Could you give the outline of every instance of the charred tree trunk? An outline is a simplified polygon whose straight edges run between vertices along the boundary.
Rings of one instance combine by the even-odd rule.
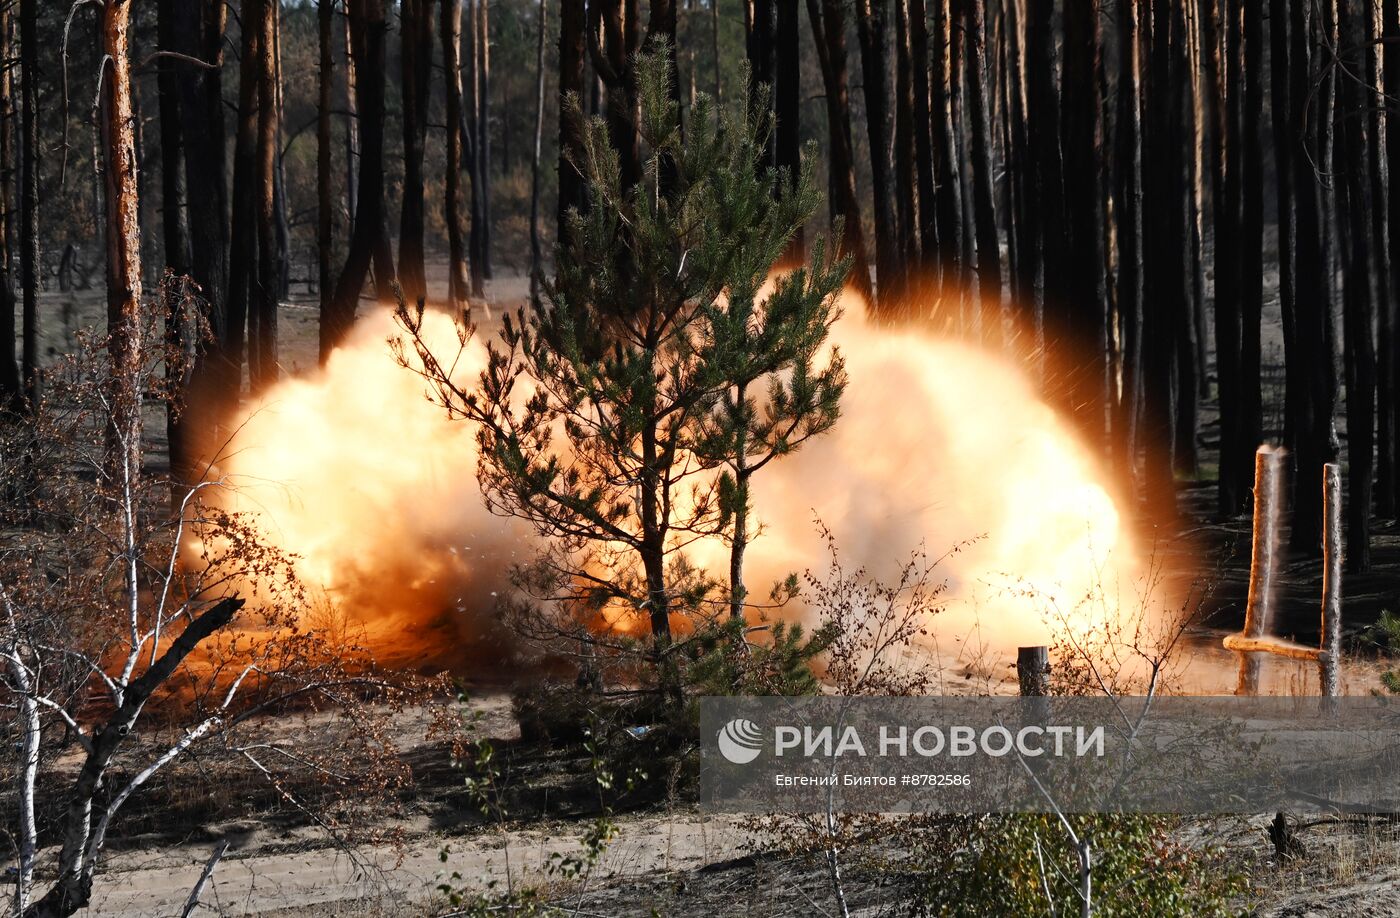
[[[1002,279],[999,235],[995,209],[991,148],[993,141],[985,78],[986,70],[984,4],[975,0],[965,3],[966,14],[963,25],[967,34],[966,77],[966,94],[969,101],[968,114],[972,131],[970,161],[975,211],[976,244],[975,267],[978,280],[978,307],[983,341],[998,349],[1003,342]],[[1096,187],[1082,206],[1097,207],[1098,192]],[[1097,98],[1097,81],[1091,81],[1087,95]]]
[[[284,274],[283,249],[280,238],[276,188],[279,153],[278,82],[276,76],[277,8],[279,0],[254,0],[253,6],[259,15],[258,55],[256,59],[244,59],[244,66],[257,65],[257,152],[256,181],[258,208],[257,235],[258,263],[256,294],[250,303],[250,319],[256,310],[256,333],[249,342],[250,387],[255,392],[266,388],[277,380],[278,314]],[[244,28],[251,28],[253,24],[245,21]]]
[[[1029,2],[1027,29],[1028,138],[1034,173],[1028,212],[1037,235],[1042,273],[1042,297],[1038,312],[1043,323],[1041,332],[1046,350],[1055,352],[1063,334],[1063,306],[1068,295],[1066,275],[1069,255],[1065,242],[1066,213],[1064,175],[1060,144],[1060,105],[1054,47],[1053,4]]]
[[[404,180],[400,220],[398,273],[404,300],[413,305],[426,299],[426,281],[424,264],[424,184],[423,165],[427,131],[427,120],[432,58],[432,0],[404,0],[401,7],[401,73]]]
[[[902,304],[902,311],[908,313],[910,306],[907,299],[911,286],[911,274],[917,271],[920,262],[920,242],[917,225],[917,183],[915,161],[908,153],[916,148],[912,68],[908,0],[895,0],[897,10],[895,43],[896,59],[894,137],[895,165],[894,197],[896,206],[895,219],[899,241],[901,270],[897,285],[896,299]]]
[[[1261,335],[1264,282],[1263,226],[1264,214],[1263,190],[1265,166],[1262,141],[1265,62],[1263,36],[1264,0],[1243,0],[1244,78],[1242,192],[1242,217],[1240,391],[1240,412],[1234,466],[1237,477],[1237,493],[1248,491],[1250,478],[1247,468],[1262,438]]]
[[[1142,401],[1143,257],[1143,200],[1141,96],[1141,25],[1139,0],[1122,0],[1119,12],[1119,60],[1117,133],[1116,238],[1118,249],[1117,304],[1121,339],[1121,392],[1113,419],[1114,440],[1118,451],[1117,464],[1131,482],[1136,479],[1139,423]]]
[[[786,2],[779,0],[776,13],[774,49],[775,80],[773,89],[775,120],[774,131],[775,161],[778,168],[785,171],[790,182],[795,182],[800,171],[800,114],[801,95],[800,78],[801,68],[800,49],[799,8],[795,0]],[[796,227],[781,263],[785,265],[799,265],[805,260],[805,243],[802,227]]]
[[[1296,265],[1297,223],[1293,163],[1297,141],[1292,125],[1292,106],[1290,86],[1290,30],[1288,0],[1269,0],[1269,22],[1271,63],[1270,84],[1270,102],[1273,130],[1277,207],[1278,288],[1284,348],[1285,378],[1285,396],[1283,441],[1291,456],[1296,447],[1293,424],[1297,411],[1295,403],[1299,396],[1300,358],[1296,327],[1297,282]]]
[[[582,150],[582,125],[580,121],[584,109],[585,67],[587,19],[584,0],[562,0],[560,16],[558,133],[559,141],[557,223],[556,245],[565,246],[569,242],[568,215],[571,208],[583,212],[587,202],[585,182],[576,163],[581,162]],[[577,105],[577,111],[571,110],[570,99]]]
[[[908,38],[910,53],[910,79],[912,95],[912,115],[913,149],[899,151],[900,155],[914,155],[917,202],[916,226],[910,228],[910,233],[917,233],[919,258],[917,266],[911,265],[914,274],[910,287],[920,300],[917,305],[921,312],[926,312],[933,304],[924,301],[933,287],[932,282],[949,271],[946,242],[940,237],[934,204],[936,193],[933,138],[935,110],[931,102],[930,85],[931,60],[929,50],[928,15],[925,0],[908,0]],[[939,166],[946,170],[951,165],[940,161]]]
[[[38,73],[37,0],[20,0],[21,123],[20,184],[21,214],[19,235],[20,245],[20,277],[22,296],[22,344],[21,373],[25,397],[32,406],[38,396],[39,378],[37,293],[39,280],[40,244],[38,219],[39,161],[38,128]]]
[[[467,300],[468,290],[466,267],[467,259],[464,243],[460,211],[461,187],[461,172],[463,167],[462,144],[463,90],[461,74],[461,36],[462,0],[440,0],[440,32],[445,76],[446,144],[444,215],[449,245],[448,284],[448,300],[454,311]],[[561,195],[563,191],[563,174],[561,169]],[[566,7],[571,4],[565,0]]]
[[[183,168],[183,134],[179,106],[179,67],[172,58],[160,61],[157,79],[160,139],[163,244],[166,267],[176,277],[188,276],[191,271],[191,244],[185,208],[186,183]],[[192,366],[180,368],[180,377],[171,381],[166,422],[172,478],[187,484],[193,477],[193,460],[187,429],[185,399],[191,380]],[[192,329],[183,319],[184,307],[180,293],[173,287],[164,291],[165,297],[167,347],[182,350]],[[157,11],[158,44],[162,52],[178,53],[175,0],[160,0]]]
[[[335,0],[318,0],[318,52],[317,167],[317,237],[318,285],[320,320],[324,324],[330,312],[332,286],[334,282],[332,265],[335,221],[332,206],[333,181],[332,172],[332,118],[334,67],[333,49]]]
[[[892,202],[888,67],[886,51],[886,0],[858,0],[856,7],[857,35],[861,50],[862,80],[871,163],[873,210],[876,254],[875,276],[878,298],[872,304],[882,316],[888,314],[894,298],[889,296],[890,290],[899,288],[895,278],[899,273],[900,255]]]
[[[540,178],[546,81],[545,70],[545,46],[547,26],[547,0],[541,0],[538,10],[536,69],[536,106],[531,168],[530,238],[531,243],[530,287],[532,304],[539,304],[539,285],[543,268],[539,213],[540,197]]]
[[[1174,434],[1173,466],[1175,473],[1192,480],[1198,474],[1198,366],[1197,318],[1199,311],[1195,298],[1199,256],[1196,246],[1195,195],[1194,62],[1191,55],[1191,22],[1188,3],[1179,7],[1172,19],[1172,72],[1174,120],[1188,140],[1188,144],[1174,144],[1171,174],[1174,181],[1171,192],[1182,204],[1173,208],[1172,250],[1180,272],[1179,287],[1176,292],[1180,307],[1176,314],[1177,328],[1175,355],[1175,376],[1177,389]]]
[[[384,222],[383,151],[385,37],[387,26],[383,0],[351,0],[349,9],[355,49],[355,64],[360,77],[357,81],[358,108],[361,116],[361,138],[363,147],[360,159],[359,188],[359,208],[356,213],[349,250],[335,289],[331,320],[321,326],[321,358],[323,362],[352,327],[358,302]]]
[[[855,167],[850,121],[844,11],[838,0],[807,0],[808,15],[812,26],[824,82],[828,123],[830,184],[834,192],[831,211],[834,224],[839,217],[842,227],[842,251],[853,260],[850,281],[868,302],[873,302],[873,294],[862,226],[860,203],[856,191]]]
[[[1295,405],[1299,415],[1295,421],[1297,462],[1294,484],[1292,542],[1295,549],[1315,554],[1320,552],[1322,509],[1316,482],[1316,470],[1327,462],[1336,461],[1340,451],[1335,424],[1338,358],[1334,329],[1334,294],[1328,238],[1332,221],[1329,196],[1319,177],[1319,170],[1328,175],[1332,164],[1332,111],[1335,85],[1326,43],[1334,42],[1335,6],[1331,0],[1314,4],[1294,2],[1290,22],[1292,122],[1295,136],[1303,139],[1300,155],[1293,157],[1297,215],[1297,277],[1296,332],[1300,353],[1300,396]]]
[[[489,281],[493,276],[491,249],[491,152],[490,47],[489,0],[475,0],[475,23],[476,31],[475,54],[477,102],[477,137],[475,143],[475,161],[478,177],[474,198],[479,197],[480,222],[474,220],[472,230],[477,240],[474,264],[479,264],[481,277]]]
[[[1243,329],[1241,317],[1242,282],[1243,140],[1242,0],[1221,0],[1219,61],[1223,62],[1222,76],[1216,80],[1220,121],[1216,140],[1218,168],[1215,208],[1215,287],[1214,292],[1217,383],[1220,416],[1218,492],[1217,505],[1221,516],[1235,516],[1241,511],[1247,489],[1240,486],[1253,465],[1244,461],[1247,449],[1251,457],[1254,451],[1241,436],[1241,354]]]
[[[1346,557],[1349,570],[1362,573],[1370,568],[1369,527],[1374,467],[1376,375],[1376,361],[1374,337],[1375,295],[1371,231],[1369,112],[1371,84],[1363,69],[1339,75],[1337,110],[1338,144],[1335,164],[1341,180],[1339,191],[1342,208],[1339,224],[1342,239],[1344,340],[1347,431],[1347,472],[1348,480]],[[1368,33],[1364,21],[1371,16],[1370,5],[1359,0],[1343,0],[1338,4],[1341,53],[1349,59],[1364,57]]]
[[[243,18],[237,116],[233,166],[232,212],[229,265],[228,326],[225,353],[228,363],[229,382],[235,394],[241,386],[245,342],[248,346],[248,362],[251,369],[255,360],[257,309],[256,292],[258,284],[258,204],[259,84],[258,61],[260,32],[258,19],[251,15]]]
[[[15,308],[17,304],[13,275],[13,199],[10,182],[14,174],[14,157],[15,121],[13,68],[7,67],[0,74],[0,414],[20,409],[23,404],[23,386],[15,347],[16,337]],[[9,61],[15,58],[13,43],[13,6],[7,5],[0,9],[0,60]]]

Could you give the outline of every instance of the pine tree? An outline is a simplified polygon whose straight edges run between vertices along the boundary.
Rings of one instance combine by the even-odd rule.
[[[672,641],[672,616],[711,619],[743,605],[742,552],[747,542],[747,481],[757,470],[833,424],[844,377],[839,354],[821,357],[848,267],[817,242],[810,262],[765,288],[771,269],[820,202],[808,165],[793,177],[762,162],[771,121],[761,89],[757,104],[735,116],[699,95],[681,139],[678,108],[670,94],[667,53],[644,53],[637,58],[644,158],[639,183],[628,186],[604,121],[594,118],[583,131],[582,171],[591,195],[586,213],[572,212],[567,242],[558,250],[556,276],[542,284],[541,309],[508,319],[476,387],[454,382],[421,338],[421,311],[399,310],[419,358],[447,408],[480,423],[479,479],[491,510],[525,520],[546,539],[536,562],[517,572],[517,583],[556,610],[611,610],[646,624],[651,636],[649,656],[662,688],[673,697],[680,689]],[[738,556],[738,575],[730,585],[689,563],[684,548],[699,539],[728,539]],[[663,169],[676,179],[662,190]]]

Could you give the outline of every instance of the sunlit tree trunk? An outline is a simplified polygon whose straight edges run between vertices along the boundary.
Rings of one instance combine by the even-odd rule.
[[[126,493],[136,493],[140,472],[141,438],[141,311],[142,289],[135,119],[132,106],[129,31],[132,4],[127,0],[106,0],[101,11],[101,38],[105,58],[100,109],[105,189],[107,267],[106,272],[108,334],[113,377],[112,412],[108,460],[118,486]]]

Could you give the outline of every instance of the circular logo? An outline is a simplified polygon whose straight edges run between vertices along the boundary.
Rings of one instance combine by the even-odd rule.
[[[747,764],[756,759],[761,752],[762,730],[754,723],[748,719],[737,718],[728,722],[717,734],[718,747],[725,759],[734,764]]]

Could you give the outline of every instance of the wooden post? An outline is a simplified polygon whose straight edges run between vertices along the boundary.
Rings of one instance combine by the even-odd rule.
[[[1047,646],[1031,646],[1018,648],[1017,667],[1021,695],[1025,697],[1042,697],[1048,694],[1048,676],[1049,672],[1048,651]]]
[[[1323,471],[1324,541],[1323,592],[1319,662],[1321,694],[1328,697],[1340,695],[1341,607],[1343,550],[1342,541],[1342,502],[1339,463],[1327,463]]]
[[[1278,548],[1278,506],[1282,453],[1271,446],[1265,445],[1257,449],[1254,494],[1253,537],[1250,579],[1243,636],[1247,638],[1260,638],[1268,632],[1272,614],[1274,573]],[[1257,694],[1261,659],[1257,653],[1242,653],[1236,694],[1243,695]]]

